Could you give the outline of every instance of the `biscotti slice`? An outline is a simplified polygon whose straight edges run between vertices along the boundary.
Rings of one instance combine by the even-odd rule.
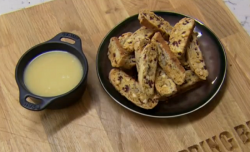
[[[141,53],[145,46],[150,43],[150,39],[148,38],[144,38],[146,39],[140,39],[136,41],[135,40],[134,46],[135,54],[136,66],[138,72],[139,70],[139,62]]]
[[[158,32],[153,36],[152,41],[155,41],[158,47],[158,62],[160,66],[164,71],[177,85],[181,85],[185,80],[185,70],[178,59],[177,58],[170,50],[170,49],[166,41],[164,40],[159,32]]]
[[[125,42],[123,46],[124,49],[129,52],[134,52],[134,43],[139,40],[141,39],[150,38],[153,36],[154,32],[153,30],[145,27],[141,27],[141,28],[134,32]]]
[[[178,89],[177,93],[176,93],[172,95],[167,97],[168,98],[162,98],[165,100],[169,100],[169,99],[177,96],[190,90],[195,88],[196,87],[201,84],[202,80],[203,79],[201,79],[191,70],[186,70],[185,74],[186,73],[185,81],[182,85],[178,86],[177,87],[177,91]]]
[[[134,33],[130,32],[126,32],[128,33],[125,33],[118,37],[119,41],[123,48],[125,41],[126,43],[126,40]]]
[[[158,103],[158,97],[156,96],[149,98],[140,90],[139,83],[124,72],[118,69],[112,69],[109,74],[109,79],[111,83],[119,93],[125,97],[133,103],[138,106],[144,109],[153,109]]]
[[[141,25],[152,29],[156,32],[160,32],[165,40],[169,40],[169,38],[171,31],[173,27],[165,20],[162,17],[158,16],[154,13],[147,10],[142,10],[144,11],[139,12],[139,14],[138,18],[140,22]]]
[[[192,70],[188,70],[184,73],[186,73],[185,81],[184,84],[183,84],[180,86],[178,86],[178,90],[182,92],[187,91],[194,88],[198,82],[202,81]]]
[[[108,47],[108,57],[111,62],[112,67],[118,67],[128,69],[133,68],[131,67],[135,66],[135,59],[133,59],[133,56],[123,49],[117,37],[113,37],[110,39],[110,43]]]
[[[184,56],[186,52],[186,48],[189,42],[189,40],[193,32],[194,26],[195,28],[195,23],[194,19],[188,18],[183,18],[177,23],[176,23],[171,32],[169,41],[170,41],[169,47],[170,45],[170,50],[180,59]]]
[[[169,78],[165,72],[159,67],[157,69],[155,81],[155,85],[156,91],[160,94],[161,98],[163,98],[171,96],[177,92],[177,88],[176,85],[171,78]]]
[[[203,58],[202,53],[199,47],[197,38],[197,34],[195,33],[193,33],[192,36],[192,42],[191,40],[190,45],[187,49],[187,56],[191,70],[195,72],[196,76],[197,74],[200,79],[206,80],[207,77],[209,73],[208,72],[206,68],[206,66]]]
[[[157,59],[158,55],[156,43],[152,42],[148,44],[147,44],[140,54],[140,58],[137,66],[139,67],[138,74],[138,81],[142,91],[148,96],[150,97],[153,96],[154,92],[155,74],[156,74],[157,64]]]

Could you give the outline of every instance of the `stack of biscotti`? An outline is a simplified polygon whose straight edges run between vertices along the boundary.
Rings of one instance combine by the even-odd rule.
[[[158,99],[156,95],[149,98],[143,93],[140,89],[139,83],[124,72],[122,70],[116,69],[112,69],[109,74],[109,77],[110,81],[112,84],[116,89],[118,91],[129,100],[136,105],[142,108],[147,109],[151,109],[155,107],[158,103]]]
[[[112,67],[123,68],[127,69],[131,69],[136,63],[135,64],[135,59],[133,54],[131,54],[125,50],[123,48],[117,37],[113,37],[110,39],[110,43],[108,47],[108,57],[111,62]]]
[[[149,97],[153,96],[154,95],[154,91],[155,77],[157,66],[157,61],[158,53],[156,44],[153,42],[149,42],[143,49],[140,53],[139,53],[136,54],[136,58],[138,58],[137,55],[139,54],[140,58],[139,59],[136,63],[138,68],[137,67],[138,75],[138,81],[142,91]]]
[[[139,13],[138,17],[141,27],[134,32],[127,32],[118,37],[113,37],[111,38],[108,50],[108,57],[110,60],[113,68],[110,72],[109,79],[111,83],[120,94],[139,107],[146,109],[151,109],[157,106],[158,101],[168,99],[194,88],[204,80],[206,80],[209,74],[201,51],[199,47],[197,34],[195,31],[194,33],[195,23],[194,19],[188,18],[186,17],[182,19],[173,26],[171,26],[169,22],[152,12],[145,10]],[[134,79],[123,70],[127,71],[133,68],[135,65],[138,78]]]
[[[177,23],[176,23],[171,32],[170,37],[169,43],[170,49],[177,57],[185,68],[187,70],[191,69],[200,79],[205,80],[207,79],[209,73],[208,72],[206,68],[202,53],[199,47],[197,33],[194,32],[195,23],[194,19],[188,18],[183,18]]]
[[[130,69],[136,65],[135,60],[134,48],[134,44],[135,42],[143,39],[147,39],[153,35],[154,33],[152,29],[149,29],[145,27],[141,27],[141,28],[134,32],[135,33],[128,32],[123,34],[119,37],[112,37],[110,40],[110,42],[108,48],[108,57],[111,62],[112,67],[127,69]]]
[[[168,44],[163,38],[159,32],[158,32],[153,36],[152,40],[156,42],[157,43],[159,56],[158,57],[159,64],[160,66],[166,73],[177,85],[181,85],[184,82],[185,78],[185,70],[176,56],[171,51]]]
[[[130,36],[126,40],[124,43],[123,48],[128,52],[134,52],[134,43],[139,40],[142,39],[148,38],[153,37],[151,36],[155,33],[154,32],[153,30],[143,26],[141,28],[136,31]]]

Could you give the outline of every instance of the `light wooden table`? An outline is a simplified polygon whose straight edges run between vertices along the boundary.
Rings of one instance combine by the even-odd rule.
[[[243,151],[250,152],[250,122],[250,38],[221,0],[149,0],[145,1],[137,0],[56,0],[41,5],[0,16],[0,144],[0,151],[27,151],[36,152],[65,151],[97,152],[101,151],[114,152],[122,151],[127,152],[203,152],[226,152],[232,149],[236,152]],[[98,46],[105,35],[118,23],[142,9],[174,11],[190,15],[200,20],[215,32],[225,46],[228,59],[228,72],[226,81],[222,90],[214,100],[205,107],[198,111],[187,116],[173,119],[157,119],[144,117],[133,113],[123,108],[113,101],[104,91],[98,81],[95,68],[95,59]],[[71,107],[61,110],[46,110],[39,112],[30,111],[21,107],[18,100],[19,94],[14,77],[14,72],[17,61],[24,52],[34,45],[50,39],[61,31],[73,32],[81,37],[83,45],[83,50],[88,59],[89,69],[88,86],[81,102]]]

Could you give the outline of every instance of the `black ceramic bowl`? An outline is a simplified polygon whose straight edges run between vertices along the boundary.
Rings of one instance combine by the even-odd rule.
[[[115,36],[117,37],[127,32],[133,32],[140,28],[140,24],[138,20],[138,14],[137,14],[126,19],[119,24],[111,30],[103,40],[100,46],[98,51],[96,60],[97,70],[97,74],[99,78],[100,82],[104,89],[110,96],[115,101],[122,106],[135,113],[150,117],[161,118],[165,118],[176,117],[188,114],[197,110],[203,107],[212,100],[219,91],[224,81],[226,74],[227,61],[225,51],[221,43],[214,33],[207,27],[202,23],[195,18],[196,26],[194,30],[199,33],[198,38],[200,48],[203,54],[206,65],[209,72],[209,75],[207,79],[201,86],[173,98],[168,102],[161,101],[154,109],[150,110],[146,110],[138,107],[121,95],[112,85],[109,81],[109,73],[112,68],[109,60],[107,56],[109,41],[110,43],[110,38]],[[173,26],[181,19],[185,17],[192,17],[174,12],[169,12],[155,11],[155,13],[163,18],[169,22]],[[129,73],[132,77],[136,77],[137,73],[135,72],[129,71]]]
[[[36,45],[30,49],[22,56],[17,64],[15,74],[16,81],[19,88],[20,95],[19,100],[21,105],[25,108],[31,110],[38,111],[42,110],[46,108],[51,109],[57,109],[64,108],[71,105],[80,99],[86,87],[87,81],[88,67],[88,63],[86,57],[82,51],[81,40],[77,35],[70,33],[62,32],[64,33],[60,33],[50,40],[41,44]],[[49,97],[45,97],[33,94],[29,91],[25,85],[24,80],[24,73],[25,69],[30,62],[36,57],[47,52],[54,51],[56,50],[64,51],[74,55],[78,58],[82,65],[83,69],[83,74],[82,78],[78,84],[78,85],[68,92],[57,96]],[[41,102],[37,104],[33,103],[27,101],[28,96]],[[67,42],[61,41],[62,38],[67,38],[75,41],[75,43],[71,44]]]

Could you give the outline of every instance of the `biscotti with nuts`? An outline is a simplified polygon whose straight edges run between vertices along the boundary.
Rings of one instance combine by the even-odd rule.
[[[110,42],[108,48],[108,57],[111,62],[112,67],[117,67],[121,68],[130,69],[135,66],[136,63],[134,62],[135,60],[133,56],[123,49],[117,37],[112,37],[110,40]]]
[[[146,45],[150,43],[150,39],[148,38],[144,38],[146,39],[141,39],[137,40],[134,44],[135,55],[136,65],[137,71],[139,71],[139,62],[141,55],[140,57],[141,53]]]
[[[195,22],[194,19],[188,18],[183,18],[177,23],[176,23],[171,32],[169,42],[170,42],[169,47],[170,45],[170,49],[178,58],[179,59],[183,58],[186,52],[186,48],[189,42],[189,40],[193,32],[195,26]]]
[[[177,88],[176,85],[171,78],[169,78],[165,72],[159,67],[157,69],[155,81],[155,85],[156,91],[160,94],[161,98],[163,98],[168,97],[173,95],[177,92]]]
[[[176,93],[172,95],[167,97],[168,98],[162,98],[165,100],[169,100],[169,99],[177,96],[194,88],[200,85],[201,83],[199,82],[202,82],[202,78],[201,80],[192,70],[186,70],[185,73],[186,74],[185,81],[182,85],[178,86],[177,84],[176,88],[177,86],[177,93]]]
[[[165,20],[161,17],[156,15],[155,13],[146,10],[142,10],[144,11],[139,12],[139,14],[138,18],[140,22],[141,25],[152,29],[156,32],[160,32],[165,40],[169,40],[169,38],[171,31],[173,27]]]
[[[149,98],[140,90],[139,83],[124,72],[118,69],[112,69],[109,74],[109,79],[111,83],[120,94],[125,97],[133,103],[139,107],[143,108],[144,109],[153,109],[158,103],[158,97],[156,96]]]
[[[176,56],[171,52],[169,47],[166,41],[164,40],[159,32],[158,32],[153,36],[152,41],[156,42],[158,49],[158,62],[160,66],[164,71],[177,85],[181,85],[185,80],[185,70]]]
[[[124,49],[128,52],[134,52],[134,43],[139,40],[141,39],[150,38],[153,36],[154,32],[153,30],[145,27],[141,27],[141,28],[134,32],[125,42],[123,46]]]
[[[134,33],[130,32],[126,32],[128,33],[123,33],[122,35],[118,37],[119,41],[123,48],[125,41],[126,43],[126,40]]]
[[[182,92],[187,91],[197,86],[196,85],[196,84],[201,81],[203,81],[191,70],[186,70],[186,75],[184,84],[183,84],[180,86],[178,86],[178,90]]]
[[[157,66],[157,59],[158,55],[157,48],[156,44],[153,42],[149,42],[151,43],[147,44],[139,54],[140,54],[140,58],[137,66],[139,70],[138,71],[138,81],[142,91],[143,92],[149,97],[153,96],[154,94],[154,89],[155,77]]]
[[[206,80],[206,79],[208,75],[209,74],[204,61],[202,53],[199,47],[197,36],[197,34],[193,32],[191,40],[190,45],[187,49],[187,56],[190,67],[192,71],[194,71],[197,76],[201,79]]]

